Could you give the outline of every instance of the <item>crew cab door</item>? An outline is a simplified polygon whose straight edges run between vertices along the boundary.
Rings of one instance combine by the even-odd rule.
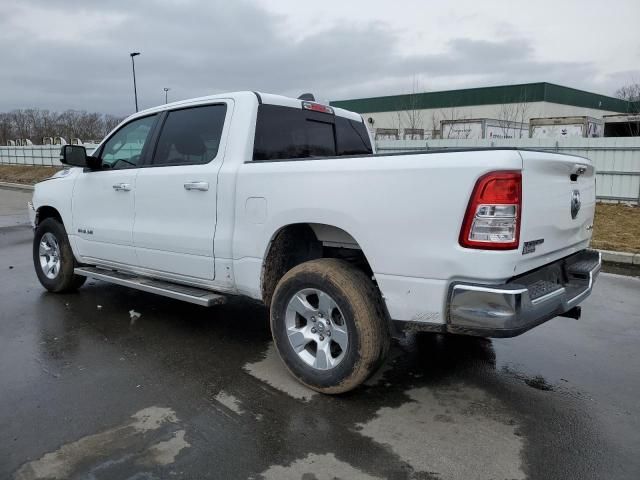
[[[79,255],[85,258],[125,264],[133,266],[137,264],[133,242],[133,226],[135,211],[136,178],[150,146],[151,133],[157,119],[156,114],[131,121],[112,134],[99,150],[94,154],[102,160],[102,167],[98,170],[86,170],[76,179],[72,197],[72,233]]]
[[[216,224],[217,192],[217,176],[223,160],[226,134],[233,105],[231,101],[218,101],[213,104],[171,110],[163,114],[156,146],[149,164],[139,172],[136,183],[136,211],[133,232],[135,246],[139,267],[160,273],[209,280],[214,279],[214,236]]]

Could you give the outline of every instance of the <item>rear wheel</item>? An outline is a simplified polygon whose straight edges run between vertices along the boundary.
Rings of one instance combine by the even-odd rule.
[[[75,261],[66,232],[62,224],[53,218],[47,218],[38,224],[35,234],[33,246],[33,260],[36,273],[41,284],[49,291],[59,293],[76,290],[85,282],[86,277],[73,274]]]
[[[360,385],[377,369],[387,352],[390,338],[380,296],[372,281],[361,271],[344,261],[335,259],[320,259],[307,262],[297,266],[284,275],[276,287],[271,306],[271,327],[276,347],[287,368],[302,383],[319,392],[332,394],[346,392]]]

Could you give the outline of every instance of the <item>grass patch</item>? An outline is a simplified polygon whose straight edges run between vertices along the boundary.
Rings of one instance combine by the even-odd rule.
[[[50,177],[63,167],[37,166],[13,165],[0,165],[0,182],[7,182],[12,183],[27,184],[31,185]]]
[[[616,204],[598,203],[596,207],[596,212],[594,226],[594,234],[592,242],[592,247],[598,249],[629,252],[636,253],[640,253],[640,207],[636,206],[621,204]]]

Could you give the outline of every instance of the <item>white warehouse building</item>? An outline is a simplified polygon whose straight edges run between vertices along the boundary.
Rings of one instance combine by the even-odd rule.
[[[531,118],[581,116],[600,119],[605,115],[630,112],[630,105],[627,101],[603,95],[544,82],[535,83],[407,94],[390,96],[333,101],[331,105],[360,113],[377,139],[419,139],[440,138],[441,121],[484,119],[491,119],[515,125],[526,125]]]

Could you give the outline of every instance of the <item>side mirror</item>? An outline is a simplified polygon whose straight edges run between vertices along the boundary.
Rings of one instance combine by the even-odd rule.
[[[81,167],[87,167],[87,159],[86,150],[84,146],[74,145],[65,145],[61,147],[60,159],[61,163],[72,166]]]
[[[80,145],[65,145],[61,147],[60,160],[62,164],[83,168],[98,169],[100,166],[100,161],[96,158],[91,156],[87,156],[85,147]]]

